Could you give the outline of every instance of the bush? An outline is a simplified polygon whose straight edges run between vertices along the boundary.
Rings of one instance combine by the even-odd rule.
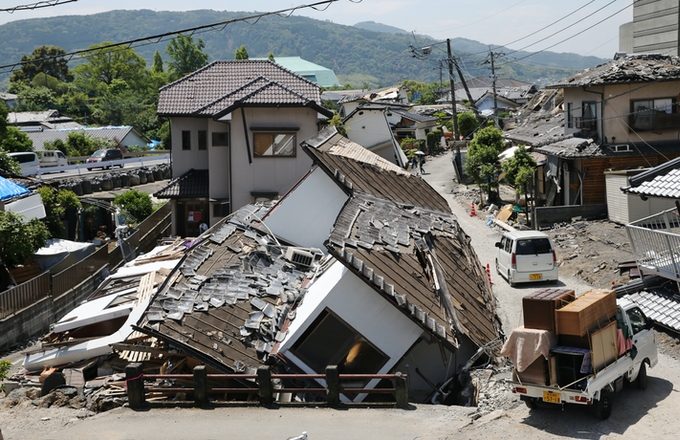
[[[150,195],[133,189],[115,197],[113,201],[114,206],[120,207],[123,211],[127,211],[138,222],[142,221],[153,212],[153,204]]]
[[[440,147],[441,143],[441,138],[443,134],[441,130],[431,130],[427,135],[427,149],[429,154],[435,153],[441,149]]]

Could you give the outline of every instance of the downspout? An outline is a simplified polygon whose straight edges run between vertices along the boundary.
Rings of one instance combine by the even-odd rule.
[[[243,106],[240,107],[242,119],[247,152],[248,153],[248,157],[249,165],[252,165],[252,157],[251,153],[247,126],[245,113],[244,108]]]

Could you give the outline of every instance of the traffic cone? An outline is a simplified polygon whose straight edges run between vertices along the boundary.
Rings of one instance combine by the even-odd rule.
[[[473,200],[471,207],[470,216],[476,216],[475,203]]]
[[[486,272],[488,277],[489,283],[490,285],[494,285],[493,284],[491,277],[490,266],[487,262],[486,268]]]

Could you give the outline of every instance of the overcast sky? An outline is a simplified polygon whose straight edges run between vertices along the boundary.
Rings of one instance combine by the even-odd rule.
[[[618,29],[621,24],[632,21],[633,15],[632,0],[579,0],[571,1],[537,0],[337,0],[322,12],[309,8],[299,9],[296,14],[350,26],[363,21],[374,21],[438,39],[463,37],[491,45],[504,45],[516,50],[566,52],[610,58],[618,51]],[[78,1],[45,8],[12,12],[0,12],[0,24],[15,20],[59,15],[90,14],[116,9],[148,9],[160,11],[170,10],[177,11],[203,9],[268,12],[317,3],[317,0],[191,0],[136,0],[78,0]],[[69,0],[0,0],[0,10],[19,6]]]

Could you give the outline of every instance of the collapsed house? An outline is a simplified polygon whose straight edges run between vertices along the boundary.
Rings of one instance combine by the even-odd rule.
[[[301,145],[315,163],[307,175],[279,201],[246,206],[215,225],[198,239],[160,288],[135,328],[184,352],[219,372],[251,374],[264,364],[279,372],[323,373],[327,365],[337,365],[340,373],[382,374],[398,371],[409,374],[409,400],[420,402],[433,395],[434,382],[451,389],[466,376],[461,374],[477,361],[491,361],[496,354],[503,337],[494,299],[485,272],[444,198],[423,181],[327,128]],[[364,401],[367,395],[343,395],[345,401]],[[378,379],[359,384],[368,388],[381,386]],[[245,387],[254,386],[244,379],[238,385]]]

